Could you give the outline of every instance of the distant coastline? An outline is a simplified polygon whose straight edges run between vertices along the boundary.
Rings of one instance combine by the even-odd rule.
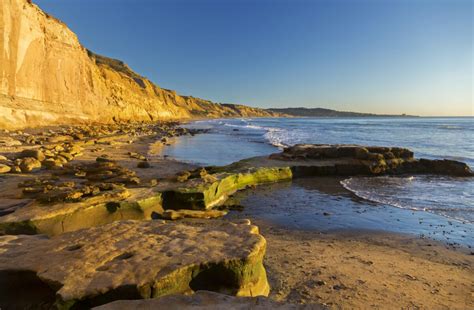
[[[342,111],[338,111],[330,109],[320,108],[308,108],[299,107],[295,108],[271,108],[267,110],[271,112],[285,114],[290,116],[305,117],[418,117],[420,116],[413,115],[401,114],[397,115],[391,114],[381,114],[365,113]]]

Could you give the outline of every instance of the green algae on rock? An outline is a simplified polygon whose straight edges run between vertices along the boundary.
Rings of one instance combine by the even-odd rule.
[[[115,187],[111,190],[105,191],[96,196],[70,203],[64,202],[52,203],[45,205],[38,203],[17,210],[0,218],[0,234],[33,234],[40,233],[50,235],[55,235],[74,230],[106,224],[115,221],[128,219],[141,220],[148,220],[155,218],[175,219],[189,217],[213,218],[223,216],[225,212],[212,210],[216,212],[203,214],[180,212],[180,214],[167,214],[163,211],[167,209],[208,210],[212,208],[226,200],[228,196],[239,190],[260,184],[291,179],[292,175],[290,168],[260,168],[256,169],[246,169],[239,172],[230,172],[211,175],[206,175],[202,178],[190,180],[177,189],[171,189],[161,192],[148,188],[131,188]],[[210,183],[206,180],[211,176],[215,177],[217,181]],[[47,201],[52,201],[50,196]]]
[[[269,167],[262,167],[260,168],[251,168],[244,170],[233,172],[220,173],[213,175],[218,179],[213,183],[206,182],[205,178],[192,179],[183,186],[176,189],[169,190],[162,193],[163,203],[163,209],[181,209],[202,210],[209,209],[224,201],[230,195],[249,186],[253,186],[261,184],[292,179],[292,171],[287,167],[281,167],[277,168]]]
[[[415,159],[413,152],[405,148],[372,146],[348,145],[306,144],[298,144],[287,148],[282,152],[267,156],[251,158],[235,163],[229,166],[250,167],[290,167],[294,177],[321,176],[340,176],[402,174],[434,174],[454,176],[474,176],[474,173],[466,163],[450,160]]]
[[[12,213],[0,217],[0,234],[38,234],[57,235],[62,233],[95,226],[107,224],[112,222],[126,219],[141,220],[151,220],[153,212],[162,213],[161,202],[161,197],[160,193],[156,193],[149,189],[116,189],[104,193],[81,202],[69,203],[58,203],[45,206],[40,204],[35,204],[19,209]]]
[[[204,213],[224,203],[230,195],[247,187],[266,183],[282,181],[309,176],[338,176],[400,174],[423,174],[427,173],[466,176],[474,175],[465,163],[447,160],[437,160],[415,159],[411,150],[394,147],[367,147],[352,145],[297,145],[279,153],[268,156],[246,159],[227,166],[201,168],[179,174],[185,176],[177,182],[170,181],[159,188],[148,188],[135,184],[129,184],[136,188],[126,188],[110,183],[97,194],[93,189],[103,183],[96,183],[85,186],[62,181],[59,176],[67,175],[92,182],[117,182],[117,176],[135,178],[135,172],[121,167],[116,163],[112,162],[72,165],[55,173],[59,179],[54,184],[49,180],[39,182],[25,183],[24,194],[48,204],[31,204],[0,217],[0,234],[30,234],[41,233],[52,235],[126,219],[147,220],[154,218],[179,219],[189,217],[212,218],[222,216],[222,212]],[[45,186],[54,186],[50,190],[44,191]],[[188,210],[173,213],[168,210]],[[202,211],[198,213],[188,212],[189,210]]]
[[[49,238],[40,235],[0,236],[0,274],[10,279],[8,283],[0,282],[4,287],[0,287],[0,304],[22,302],[6,294],[15,294],[14,289],[21,287],[33,278],[49,287],[51,292],[34,302],[54,302],[57,308],[83,307],[88,308],[123,298],[128,299],[155,298],[172,294],[191,292],[199,290],[209,290],[239,296],[251,296],[268,295],[269,288],[264,267],[262,262],[266,247],[265,239],[259,234],[256,226],[243,223],[216,222],[212,225],[158,221],[121,221],[98,227],[76,231]]]

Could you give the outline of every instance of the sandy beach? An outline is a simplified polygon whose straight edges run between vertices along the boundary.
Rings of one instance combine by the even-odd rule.
[[[406,235],[377,232],[345,231],[325,234],[276,228],[260,221],[252,221],[259,226],[268,243],[267,255],[265,261],[272,287],[270,298],[298,303],[318,302],[328,305],[331,309],[364,308],[387,309],[401,308],[406,309],[469,309],[473,307],[473,273],[474,256],[467,251],[447,249],[443,244]]]
[[[300,229],[280,225],[270,220],[252,218],[252,214],[261,212],[252,210],[248,215],[245,211],[235,211],[228,216],[229,220],[247,218],[259,227],[261,234],[268,240],[267,252],[264,262],[272,289],[269,297],[274,300],[305,304],[320,303],[332,309],[362,309],[366,308],[379,309],[471,309],[474,305],[474,252],[466,246],[454,246],[437,241],[406,234],[385,232],[379,230],[345,229],[322,233],[312,229]],[[340,195],[344,189],[339,185],[340,178],[330,180],[326,179],[320,180],[318,188],[329,192],[333,195]],[[247,190],[236,195],[239,200],[249,195]],[[180,165],[177,161],[166,161],[162,163],[169,166]],[[262,212],[271,212],[267,205]],[[272,187],[287,186],[276,184],[267,186]],[[332,212],[329,204],[324,210]],[[247,208],[258,208],[262,205],[254,205]],[[314,186],[315,181],[306,181]],[[249,191],[262,191],[259,189],[252,189]],[[332,225],[321,224],[326,228]],[[326,217],[321,212],[320,217]],[[362,212],[359,217],[365,217]]]
[[[438,1],[290,1],[233,0],[225,1],[88,1],[2,0],[0,6],[0,223],[0,310],[108,310],[143,309],[199,310],[446,309],[474,309],[474,126],[472,98],[472,3],[464,0]]]
[[[299,227],[291,224],[301,218],[301,214],[294,210],[283,207],[273,209],[260,198],[250,199],[263,191],[263,197],[272,197],[272,192],[291,189],[291,183],[276,183],[239,192],[229,199],[227,205],[245,202],[243,210],[230,212],[225,218],[204,220],[186,219],[181,222],[197,222],[210,227],[226,221],[237,222],[247,219],[259,227],[260,234],[268,241],[264,264],[271,289],[269,297],[276,301],[298,304],[322,304],[332,309],[361,308],[391,309],[396,308],[423,309],[468,309],[474,307],[473,298],[474,256],[468,247],[454,246],[418,236],[367,229],[339,229],[337,224],[346,221],[351,217],[362,226],[364,217],[371,218],[363,212],[347,215],[337,219],[337,211],[328,206],[319,215],[321,219],[319,230],[317,219],[311,227]],[[163,148],[180,138],[161,140],[161,136],[147,135],[135,137],[126,134],[111,136],[102,142],[84,146],[81,153],[71,163],[91,163],[104,154],[119,165],[135,171],[142,185],[158,191],[173,186],[175,176],[185,170],[192,170],[198,166],[163,157]],[[12,201],[21,202],[15,208],[26,206],[32,201],[22,198],[21,189],[16,186],[18,182],[33,177],[48,176],[48,170],[41,170],[30,174],[4,175],[1,180],[2,209],[12,208]],[[337,199],[349,199],[341,194],[340,178],[323,178],[318,181],[306,179],[297,182],[313,186]],[[150,167],[146,169],[137,169],[137,165],[141,160],[130,157],[130,152],[144,155]],[[7,155],[23,147],[3,147],[0,152]],[[335,220],[323,223],[332,216]]]

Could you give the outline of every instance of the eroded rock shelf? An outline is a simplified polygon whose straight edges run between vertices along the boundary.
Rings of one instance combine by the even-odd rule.
[[[0,232],[0,304],[24,307],[33,303],[44,308],[88,308],[121,299],[143,299],[206,290],[241,296],[268,295],[269,289],[262,261],[265,254],[265,240],[248,220],[241,223],[231,223],[217,218],[226,216],[227,201],[236,191],[269,183],[310,176],[329,176],[422,174],[426,173],[468,177],[474,175],[467,165],[457,161],[416,159],[410,149],[345,145],[297,145],[272,155],[247,159],[222,167],[198,167],[161,158],[154,151],[172,142],[173,137],[199,133],[180,129],[175,123],[158,125],[130,124],[103,126],[70,127],[32,134],[19,132],[3,134],[1,161],[7,168],[2,173]],[[237,305],[250,305],[255,299],[228,301]],[[206,301],[212,304],[229,297],[212,296]],[[31,169],[26,169],[25,159],[38,164]],[[175,305],[189,302],[173,296]],[[292,309],[296,305],[274,305]],[[18,287],[29,287],[26,291]]]
[[[225,223],[211,226],[158,221],[122,221],[94,228],[63,234],[49,239],[39,235],[31,236],[0,236],[0,273],[2,277],[0,291],[0,305],[21,305],[43,303],[60,308],[83,307],[87,308],[121,298],[126,299],[156,298],[165,295],[203,290],[210,290],[238,296],[249,296],[268,295],[269,288],[262,262],[265,251],[265,240],[258,232],[258,228],[248,223]],[[40,283],[39,288],[50,288],[37,292],[24,292],[21,288],[27,281]],[[19,298],[19,294],[25,294],[26,299]]]

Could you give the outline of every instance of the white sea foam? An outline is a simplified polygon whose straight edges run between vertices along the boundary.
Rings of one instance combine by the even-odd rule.
[[[360,198],[370,201],[383,204],[387,204],[398,208],[414,210],[415,211],[424,211],[425,208],[422,209],[405,204],[399,201],[393,197],[386,197],[382,191],[384,189],[382,188],[378,191],[374,191],[365,181],[366,178],[353,177],[340,181],[341,185],[345,188],[353,193]],[[407,182],[411,181],[415,177],[411,176],[412,177],[404,178]]]
[[[276,128],[270,128],[264,136],[267,141],[271,144],[277,147],[282,148],[288,147],[290,145],[285,141],[284,136],[284,130]]]
[[[261,126],[254,125],[248,124],[240,125],[228,123],[224,123],[223,125],[227,127],[243,128],[252,129],[262,130],[266,130],[266,128]]]
[[[256,125],[250,123],[251,120],[243,119],[238,119],[243,123],[237,124],[229,122],[223,123],[224,127],[229,127],[243,129],[251,129],[260,131],[264,132],[262,136],[266,142],[270,144],[280,148],[284,148],[290,145],[287,141],[288,139],[288,133],[287,135],[288,130],[281,128],[272,127],[268,127]]]
[[[424,211],[444,216],[459,221],[463,221],[474,222],[474,208],[465,207],[472,199],[467,192],[460,192],[455,201],[446,194],[449,193],[454,194],[452,181],[443,178],[423,177],[398,177],[384,176],[382,177],[351,177],[340,182],[342,186],[360,198],[377,203],[393,206],[393,207],[415,211]]]

